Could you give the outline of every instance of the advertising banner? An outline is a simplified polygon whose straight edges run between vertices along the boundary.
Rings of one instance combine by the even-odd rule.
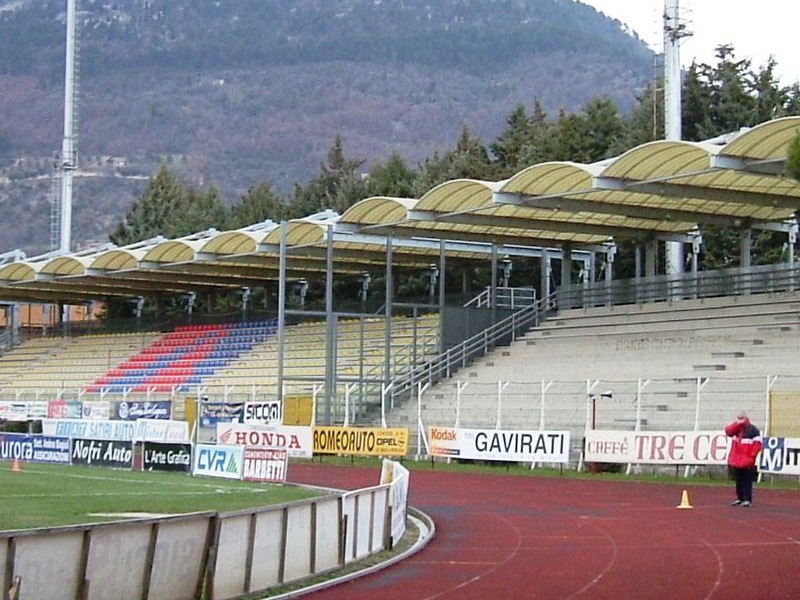
[[[114,402],[113,407],[113,418],[117,420],[127,420],[148,419],[167,420],[171,419],[172,411],[172,401],[162,400],[160,401],[144,401],[140,402],[132,401],[124,401]]]
[[[373,456],[402,456],[406,454],[408,449],[409,432],[408,428],[396,428],[392,429],[376,428],[344,427],[318,427],[313,429],[313,453],[318,454],[339,454]]]
[[[82,418],[89,420],[102,420],[106,421],[110,419],[111,415],[111,407],[109,401],[86,401],[82,403]]]
[[[236,445],[229,445],[197,444],[195,448],[192,474],[233,479],[241,479],[243,468],[243,462],[244,446]]]
[[[248,481],[269,482],[273,483],[284,482],[287,474],[288,460],[288,451],[284,448],[265,448],[245,447],[244,454],[244,458],[243,479]]]
[[[43,435],[77,438],[114,440],[127,441],[133,440],[136,430],[136,424],[132,422],[116,421],[85,421],[69,419],[42,419],[42,431]]]
[[[800,475],[800,438],[763,437],[763,447],[759,457],[758,468],[760,472],[777,474],[794,475]]]
[[[191,472],[192,468],[192,448],[191,444],[176,444],[149,442],[144,442],[143,446],[142,465],[143,470],[150,471],[166,471]]]
[[[407,506],[409,483],[409,471],[401,464],[395,461],[384,459],[382,464],[380,484],[390,484],[390,501],[392,509],[391,532],[393,544],[399,542],[406,530],[406,522]]]
[[[7,460],[17,459],[30,462],[61,464],[70,464],[70,442],[68,438],[8,433],[0,433],[0,460]]]
[[[475,460],[486,460],[522,462],[545,462],[566,463],[569,459],[570,437],[569,431],[553,431],[472,429],[437,427],[430,427],[429,432],[430,453],[436,456]]]
[[[54,400],[49,402],[48,409],[48,417],[54,419],[82,419],[82,402],[77,401]]]
[[[726,465],[729,441],[725,434],[717,430],[682,432],[590,430],[586,433],[584,459],[589,462],[634,463],[682,465]]]
[[[199,417],[200,427],[207,428],[214,428],[219,423],[241,422],[243,417],[244,407],[244,403],[204,402],[199,403]]]
[[[189,437],[188,424],[184,421],[168,421],[157,419],[138,419],[135,423],[135,435],[134,439],[138,441],[146,441],[172,443],[189,443]]]
[[[21,421],[23,422],[28,420],[28,415],[27,404],[24,402],[14,402],[2,401],[0,404],[0,420],[11,421]]]
[[[276,399],[275,401],[255,402],[249,402],[245,403],[244,416],[245,423],[253,423],[267,425],[280,425],[282,422],[282,403]]]
[[[71,454],[73,465],[83,465],[97,467],[107,467],[125,469],[131,469],[133,465],[133,444],[129,441],[73,438]]]
[[[217,443],[249,446],[286,448],[290,457],[299,458],[311,458],[313,454],[312,428],[299,426],[279,426],[271,427],[254,424],[226,423],[217,423]]]
[[[47,418],[49,415],[49,406],[47,401],[28,401],[27,404],[28,420],[39,420],[43,418]]]

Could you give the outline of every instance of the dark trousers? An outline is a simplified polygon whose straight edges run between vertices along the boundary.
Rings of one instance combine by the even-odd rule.
[[[753,485],[755,470],[753,467],[746,468],[732,467],[736,485],[736,494],[738,499],[742,501],[748,501],[752,502]]]

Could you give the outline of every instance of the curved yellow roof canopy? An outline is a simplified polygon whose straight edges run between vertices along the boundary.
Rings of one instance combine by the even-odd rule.
[[[45,266],[46,262],[34,262],[16,261],[0,267],[0,281],[13,282],[27,281],[35,279],[40,270]]]
[[[739,135],[735,139],[724,146],[719,153],[724,155],[750,158],[760,160],[783,158],[787,156],[787,146],[800,132],[800,116],[793,116],[773,120],[759,125]]]
[[[252,253],[256,251],[258,244],[263,240],[267,233],[262,231],[260,232],[235,230],[221,233],[202,245],[201,250],[204,253],[221,255],[242,254]]]
[[[147,252],[141,249],[131,250],[121,248],[111,250],[104,252],[97,256],[90,266],[90,270],[113,271],[135,269],[142,258]]]
[[[90,257],[62,256],[50,260],[44,265],[40,271],[40,275],[65,276],[70,276],[83,275],[94,259]]]
[[[414,199],[377,196],[362,200],[353,205],[344,212],[339,221],[341,223],[347,223],[365,225],[372,225],[402,221],[406,219],[409,211],[415,207],[419,201]]]

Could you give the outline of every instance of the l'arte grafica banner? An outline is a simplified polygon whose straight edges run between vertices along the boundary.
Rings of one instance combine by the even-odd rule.
[[[698,431],[682,432],[591,430],[586,433],[584,458],[588,462],[632,463],[685,465],[705,465],[726,464],[729,444],[729,440],[722,431]]]
[[[758,469],[762,472],[778,474],[795,475],[800,475],[800,438],[763,437],[763,447],[759,457]]]
[[[568,461],[570,442],[569,431],[539,431],[474,429],[431,427],[429,431],[430,453],[435,456],[448,457],[473,460],[494,460],[520,462],[551,462],[564,463]]]

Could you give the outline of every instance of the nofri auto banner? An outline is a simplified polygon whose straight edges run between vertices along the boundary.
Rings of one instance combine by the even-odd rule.
[[[634,463],[682,465],[711,465],[726,464],[729,444],[729,440],[722,431],[694,431],[686,432],[590,430],[586,434],[584,459],[589,462]]]
[[[291,458],[312,458],[313,452],[312,427],[294,426],[266,426],[254,424],[228,423],[217,423],[217,442],[221,444],[232,444],[259,447],[266,447],[285,448]]]
[[[553,462],[564,463],[569,461],[570,431],[540,431],[472,429],[437,427],[430,427],[429,432],[430,454],[437,456],[475,460],[493,460],[523,462]]]

